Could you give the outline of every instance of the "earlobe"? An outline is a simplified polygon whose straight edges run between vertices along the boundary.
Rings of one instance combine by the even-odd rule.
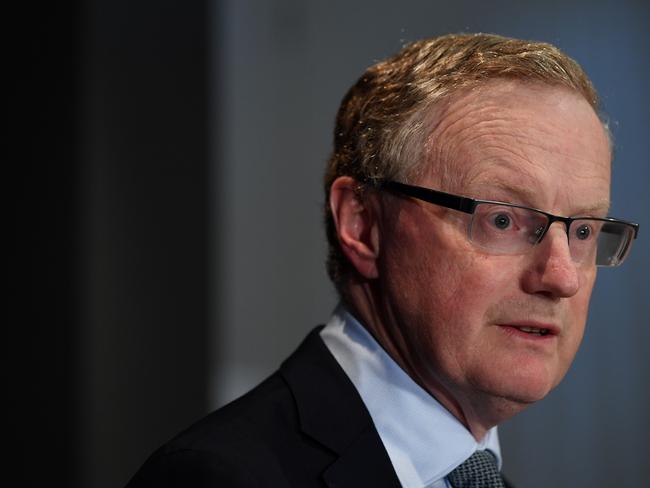
[[[377,261],[379,246],[378,214],[379,210],[377,205],[373,205],[369,199],[361,197],[358,191],[358,182],[353,178],[345,176],[336,179],[332,184],[330,191],[330,205],[337,231],[339,241],[342,251],[353,266],[361,276],[368,279],[377,278]]]

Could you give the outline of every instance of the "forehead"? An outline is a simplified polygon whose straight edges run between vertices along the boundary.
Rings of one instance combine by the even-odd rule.
[[[434,124],[427,143],[429,173],[424,178],[429,183],[447,190],[479,198],[505,199],[563,213],[607,206],[609,198],[611,151],[606,131],[589,103],[578,94],[563,87],[506,80],[494,80],[477,87],[460,92],[449,99],[446,104],[433,110]]]

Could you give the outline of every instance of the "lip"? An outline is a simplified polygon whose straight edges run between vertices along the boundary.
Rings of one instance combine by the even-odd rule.
[[[555,324],[550,323],[526,320],[521,321],[515,321],[495,324],[508,333],[532,340],[547,340],[555,338],[560,334],[560,327]],[[521,327],[526,328],[545,330],[548,332],[544,335],[538,335],[520,330]]]

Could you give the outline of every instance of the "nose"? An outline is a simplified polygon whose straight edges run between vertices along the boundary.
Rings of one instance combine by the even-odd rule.
[[[530,264],[524,276],[524,288],[528,293],[544,295],[553,298],[569,298],[578,292],[580,284],[579,270],[571,255],[565,226],[560,222],[555,222],[549,229],[541,242],[532,251]]]

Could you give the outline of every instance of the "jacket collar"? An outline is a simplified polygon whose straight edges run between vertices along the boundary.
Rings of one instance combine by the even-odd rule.
[[[311,332],[294,354],[281,365],[280,372],[293,394],[297,409],[301,428],[304,433],[337,455],[338,459],[324,472],[323,477],[328,486],[345,487],[369,486],[399,488],[400,484],[388,456],[367,410],[355,388],[319,336],[321,326]]]

